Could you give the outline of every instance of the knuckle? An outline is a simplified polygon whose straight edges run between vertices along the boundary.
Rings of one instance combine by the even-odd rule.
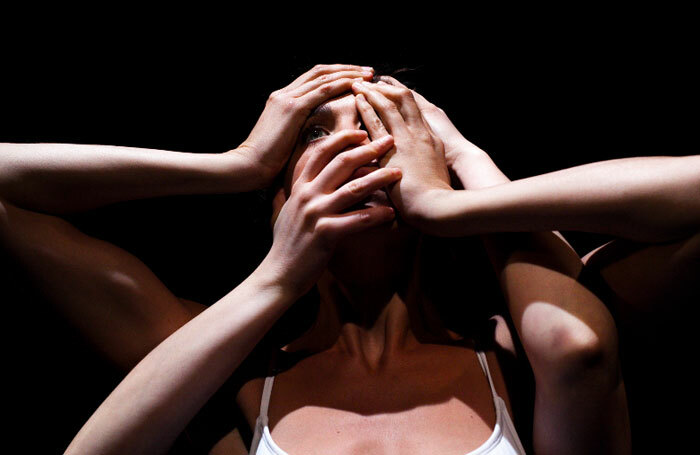
[[[298,105],[298,100],[292,97],[284,97],[279,100],[283,108],[285,113],[290,113],[296,110]]]
[[[364,185],[358,180],[352,180],[346,184],[346,190],[350,195],[354,196],[358,196],[363,194],[364,192]]]
[[[268,102],[276,106],[278,106],[286,113],[290,113],[296,110],[298,106],[298,100],[280,90],[281,91],[276,91],[270,94],[268,98]]]
[[[434,137],[427,131],[423,129],[419,130],[421,131],[416,132],[416,134],[415,138],[419,141],[425,144],[431,145],[435,145]]]
[[[313,199],[308,201],[305,205],[304,211],[307,218],[315,218],[322,213],[322,207],[320,201],[316,199]]]
[[[328,83],[329,84],[325,84],[319,87],[319,92],[324,95],[328,95],[333,89],[334,88],[332,84]]]
[[[391,102],[384,102],[383,105],[384,109],[396,113],[394,112],[398,112],[398,108],[395,103]]]
[[[306,185],[299,189],[297,195],[297,196],[300,203],[306,206],[308,206],[312,200],[314,195],[310,187],[310,185]]]
[[[375,117],[372,122],[374,128],[380,130],[384,129],[384,126],[382,122],[379,118]]]
[[[268,98],[268,101],[273,102],[277,102],[282,96],[282,91],[280,90],[276,90],[271,93]]]
[[[343,166],[347,166],[351,164],[353,160],[351,155],[349,153],[345,152],[340,154],[336,157],[336,159],[339,165]]]
[[[329,240],[333,235],[333,228],[326,218],[320,218],[316,223],[315,230],[317,234],[321,237]]]
[[[311,212],[309,205],[306,205],[302,208],[301,213],[301,217],[302,225],[305,226],[313,225],[314,222],[316,218],[315,214]]]
[[[396,90],[398,90],[398,95],[403,99],[411,99],[414,97],[409,89],[402,87],[400,87]]]

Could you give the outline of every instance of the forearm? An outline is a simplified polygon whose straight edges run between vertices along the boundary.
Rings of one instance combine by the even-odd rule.
[[[539,453],[628,453],[629,439],[627,405],[617,357],[617,333],[614,321],[604,304],[578,280],[583,265],[578,255],[557,231],[550,232],[496,233],[482,235],[482,240],[496,272],[510,315],[535,376],[537,396],[534,417],[534,446]]]
[[[41,212],[60,214],[89,209],[116,202],[171,195],[238,192],[251,190],[263,186],[261,182],[266,176],[258,175],[248,158],[235,150],[221,154],[200,154],[115,146],[60,144],[0,144],[0,196],[20,207]]]
[[[271,268],[266,268],[264,262],[251,276],[229,294],[174,333],[144,358],[116,388],[83,427],[69,446],[67,453],[149,453],[163,453],[201,407],[235,370],[274,323],[293,302],[293,296],[278,285]]]
[[[649,157],[620,159],[589,164],[476,190],[436,192],[432,218],[440,220],[439,225],[427,227],[439,235],[454,236],[491,232],[570,230],[607,234],[639,241],[663,241],[681,237],[697,230],[700,225],[700,156],[684,157]]]

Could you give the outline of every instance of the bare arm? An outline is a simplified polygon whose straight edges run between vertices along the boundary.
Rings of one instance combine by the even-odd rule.
[[[330,258],[335,243],[341,236],[393,220],[393,210],[385,207],[373,207],[347,213],[340,213],[373,192],[398,179],[400,174],[385,170],[377,171],[342,185],[358,167],[371,161],[392,147],[392,140],[377,141],[340,152],[365,140],[368,135],[360,131],[348,131],[335,134],[321,142],[294,185],[289,200],[282,206],[274,228],[275,239],[268,255],[250,277],[225,297],[186,324],[152,351],[138,364],[92,416],[68,448],[68,453],[159,453],[165,450],[197,411],[234,371],[281,314],[316,281]]]
[[[487,232],[502,232],[560,230],[574,230],[607,234],[638,241],[653,242],[670,240],[685,237],[697,231],[700,226],[700,156],[683,157],[648,157],[620,159],[588,164],[486,188],[457,191],[436,190],[432,196],[431,213],[427,218],[440,221],[434,226],[427,222],[427,229],[439,235],[453,236]]]
[[[147,355],[110,395],[80,431],[68,448],[66,453],[161,453],[168,447],[199,409],[233,372],[277,319],[293,301],[291,294],[278,284],[277,276],[272,268],[262,264],[251,276],[230,293],[182,327]]]
[[[170,195],[239,192],[262,188],[271,177],[264,167],[259,165],[237,149],[223,154],[206,154],[175,152],[137,148],[98,145],[54,144],[0,144],[0,193],[3,198],[17,206],[31,210],[55,214],[61,214],[94,208],[116,202]]]
[[[485,234],[482,238],[502,288],[509,312],[522,343],[536,379],[536,395],[533,425],[533,442],[537,453],[630,453],[630,428],[625,389],[619,365],[617,333],[614,321],[604,304],[577,280],[582,268],[582,261],[558,232]],[[509,185],[510,180],[500,170],[486,153],[476,147],[458,134],[445,114],[420,96],[416,95],[433,127],[443,133],[448,139],[446,146],[452,167],[468,191]]]
[[[311,110],[326,100],[348,90],[352,82],[372,77],[371,68],[338,64],[334,65],[318,65],[300,76],[285,88],[273,92],[249,137],[237,148],[226,153],[214,154],[187,153],[113,146],[63,144],[0,144],[0,197],[20,208],[54,214],[60,214],[88,209],[120,201],[171,195],[213,193],[235,193],[266,187],[284,166],[297,138],[299,131]]]
[[[536,379],[533,440],[536,453],[582,453],[630,453],[630,432],[626,393],[618,358],[617,330],[613,319],[603,302],[577,280],[583,265],[578,255],[558,232],[491,233],[481,236],[502,288],[509,312],[522,343]],[[477,190],[507,185],[511,182],[500,170],[486,153],[466,141],[453,168],[466,189]]]
[[[615,453],[629,453],[629,437],[626,399],[617,357],[617,334],[613,319],[601,301],[576,280],[582,266],[580,258],[558,233],[550,232],[484,235],[484,243],[498,275],[509,310],[534,373],[536,381],[536,396],[533,439],[537,453]],[[358,96],[358,107],[366,125],[380,125],[375,109],[392,135],[405,134],[404,140],[397,136],[397,149],[388,164],[403,167],[406,177],[401,182],[420,180],[423,186],[432,180],[437,188],[443,187],[444,172],[435,172],[446,167],[439,141],[432,141],[435,146],[418,148],[421,142],[408,139],[412,133],[414,137],[427,137],[419,118],[411,92],[403,86],[378,85],[358,90],[369,99],[371,106]],[[507,178],[484,153],[463,153],[461,161],[463,183],[466,188],[490,190],[510,185]],[[392,200],[400,199],[403,208],[424,210],[420,200],[427,192],[408,187],[393,188]],[[430,219],[438,210],[423,212],[438,231],[445,219]],[[382,135],[381,129],[369,126],[371,134]],[[406,124],[394,113],[400,111]],[[455,192],[438,188],[436,192]],[[412,170],[414,179],[408,180]],[[470,175],[479,177],[472,181]]]
[[[533,442],[537,454],[629,453],[630,436],[626,394],[619,364],[617,332],[614,321],[606,307],[596,296],[576,280],[581,268],[580,259],[559,236],[550,232],[516,234],[490,234],[482,237],[500,282],[509,311],[535,377],[535,398]]]

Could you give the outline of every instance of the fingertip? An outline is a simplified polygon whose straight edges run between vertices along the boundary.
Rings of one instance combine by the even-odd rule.
[[[382,137],[376,140],[381,145],[392,143],[394,139],[392,135],[388,134]]]
[[[352,142],[353,143],[359,143],[364,142],[367,138],[368,136],[366,131],[357,129],[359,130],[348,130],[347,134],[348,140]]]
[[[367,137],[367,132],[363,130],[357,129],[347,129],[334,134],[334,135],[339,143],[358,143],[364,141]]]

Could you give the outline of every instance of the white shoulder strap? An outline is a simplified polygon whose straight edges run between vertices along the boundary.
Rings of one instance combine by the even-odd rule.
[[[268,408],[273,384],[274,380],[274,376],[266,376],[262,397],[261,400],[260,413],[260,417],[264,416],[266,419],[268,412]]]
[[[249,454],[255,454],[262,437],[264,427],[267,425],[268,416],[267,415],[269,403],[274,377],[275,376],[267,376],[265,380],[262,396],[261,398],[260,413],[256,421],[253,437]]]
[[[476,351],[478,359],[483,370],[488,380],[492,393],[494,400],[498,397],[495,388],[490,372],[488,365],[487,359],[485,353],[482,351]]]

